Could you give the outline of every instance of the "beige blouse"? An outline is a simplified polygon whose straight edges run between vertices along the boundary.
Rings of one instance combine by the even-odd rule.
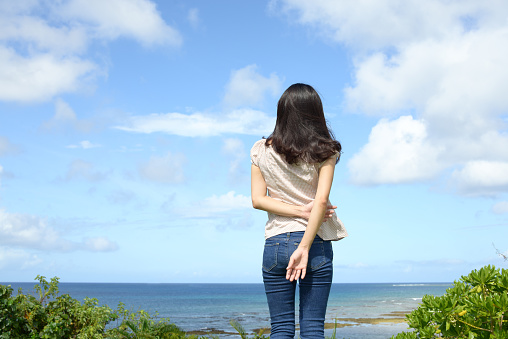
[[[287,163],[282,156],[275,152],[271,146],[265,147],[266,140],[263,139],[256,142],[251,149],[251,158],[252,164],[259,167],[268,188],[268,195],[273,198],[294,205],[304,205],[314,200],[317,189],[318,181],[318,170],[323,163],[311,164],[305,163],[296,165]],[[304,218],[280,216],[272,213],[268,213],[268,220],[265,226],[265,239],[279,234],[288,232],[305,231],[308,221]],[[323,240],[340,240],[348,235],[341,220],[340,220],[334,212],[334,216],[323,223],[317,233]]]

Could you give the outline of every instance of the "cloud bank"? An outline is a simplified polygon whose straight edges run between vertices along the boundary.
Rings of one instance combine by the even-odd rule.
[[[267,94],[274,96],[278,95],[281,90],[282,81],[274,72],[268,77],[266,77],[257,72],[257,65],[249,65],[241,69],[235,70],[231,73],[230,79],[226,87],[226,92],[223,100],[226,107],[257,107],[262,105]]]
[[[20,214],[10,213],[0,209],[0,248],[6,256],[25,257],[25,253],[19,249],[24,249],[44,251],[66,252],[80,250],[96,252],[112,251],[117,249],[117,245],[106,238],[102,237],[84,239],[81,241],[75,241],[67,239],[57,230],[49,225],[46,220],[39,217],[25,214]],[[2,245],[6,248],[2,250]],[[36,257],[31,256],[33,260]]]
[[[179,32],[164,22],[154,3],[148,0],[72,0],[53,2],[41,1],[5,1],[0,4],[0,100],[23,102],[48,100],[61,93],[72,92],[93,84],[95,78],[103,74],[105,70],[87,53],[90,45],[95,42],[107,42],[123,37],[136,40],[145,47],[162,46],[178,47],[183,42]]]
[[[188,137],[202,137],[217,136],[227,134],[263,135],[272,129],[276,120],[263,112],[250,109],[239,109],[226,114],[196,113],[190,114],[174,113],[152,114],[140,116],[133,116],[128,119],[124,125],[116,126],[117,129],[129,132],[146,133],[151,133],[158,132]]]
[[[505,180],[498,175],[508,164],[508,140],[507,127],[508,97],[505,93],[508,77],[508,3],[493,1],[418,1],[384,0],[362,5],[356,1],[317,0],[311,3],[298,0],[272,1],[272,7],[277,7],[300,24],[312,27],[324,39],[345,45],[353,51],[354,59],[353,83],[345,88],[345,106],[348,111],[382,118],[371,132],[368,142],[348,163],[352,182],[362,185],[403,183],[428,180],[445,174],[449,186],[458,193],[468,195],[495,195],[508,190]]]

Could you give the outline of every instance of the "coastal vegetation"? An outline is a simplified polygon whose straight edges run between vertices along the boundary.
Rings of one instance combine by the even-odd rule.
[[[157,320],[157,314],[153,316],[142,310],[135,312],[128,311],[121,302],[115,311],[106,305],[100,306],[96,298],[86,298],[82,303],[66,294],[59,295],[58,278],[54,277],[48,282],[44,276],[36,276],[39,283],[35,285],[35,295],[23,294],[20,289],[17,295],[12,295],[13,290],[10,286],[0,285],[0,339],[66,339],[70,338],[83,339],[132,339],[136,338],[155,339],[176,339],[185,338],[189,339],[214,338],[209,336],[188,335],[167,319]]]
[[[59,279],[55,277],[48,281],[42,276],[37,276],[38,284],[34,285],[34,295],[19,290],[17,295],[13,295],[11,286],[0,285],[0,339],[65,339],[69,338],[84,339],[132,339],[136,338],[165,339],[217,339],[218,335],[207,333],[187,333],[167,319],[159,319],[157,314],[152,315],[142,310],[134,312],[126,309],[124,304],[120,303],[115,310],[104,304],[100,305],[96,298],[86,298],[81,302],[66,294],[59,294]],[[508,269],[496,269],[489,265],[477,270],[473,270],[468,276],[463,276],[442,296],[425,295],[419,307],[406,316],[406,321],[411,331],[396,334],[392,339],[429,339],[434,338],[495,339],[508,338]],[[237,321],[232,320],[230,324],[242,339],[268,339],[269,335],[267,330],[261,330],[249,335]],[[336,335],[335,331],[329,339],[334,339]],[[342,325],[335,323],[335,329]]]
[[[437,297],[430,295],[424,296],[419,307],[406,316],[407,323],[413,331],[399,333],[391,339],[427,339],[436,338],[495,339],[508,339],[508,269],[498,269],[489,265],[478,270],[474,270],[468,275],[455,282],[453,287],[449,288],[443,296]]]

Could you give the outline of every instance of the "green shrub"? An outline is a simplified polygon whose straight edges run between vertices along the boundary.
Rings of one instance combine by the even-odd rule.
[[[35,286],[36,296],[24,294],[19,290],[17,296],[12,296],[12,287],[0,285],[0,338],[24,338],[39,338],[43,339],[74,338],[80,339],[85,338],[103,338],[102,334],[107,324],[119,317],[107,306],[98,306],[98,300],[86,298],[83,304],[66,294],[58,296],[58,278],[52,278],[49,283],[43,276],[36,276],[40,283]]]
[[[432,338],[503,339],[508,338],[508,270],[504,269],[500,270],[488,265],[478,270],[474,270],[467,276],[462,276],[461,280],[454,282],[454,286],[446,290],[446,294],[440,297],[427,295],[423,297],[421,306],[406,316],[409,327],[415,330],[411,332],[401,332],[391,339],[428,339]]]
[[[35,286],[36,296],[22,293],[21,288],[16,296],[12,295],[13,289],[9,286],[0,285],[0,339],[97,339],[101,338],[116,339],[146,338],[155,339],[197,339],[206,337],[188,336],[168,319],[156,320],[156,315],[152,316],[142,310],[134,313],[125,309],[124,304],[120,303],[116,311],[106,306],[99,306],[98,299],[86,298],[83,303],[65,294],[59,296],[58,278],[52,278],[49,283],[43,276],[36,276],[39,284]],[[107,324],[119,319],[120,325],[114,328],[106,329]]]
[[[11,297],[13,289],[9,286],[0,285],[0,338],[13,338],[20,337],[22,333],[26,333],[25,330],[27,322],[25,318],[19,316],[17,304],[14,298]]]

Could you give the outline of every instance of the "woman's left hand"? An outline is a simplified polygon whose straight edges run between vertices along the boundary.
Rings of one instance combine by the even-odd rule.
[[[314,201],[312,201],[307,204],[303,206],[302,205],[303,217],[307,220],[308,220],[314,204]],[[327,209],[323,218],[323,222],[327,221],[328,220],[333,217],[333,215],[337,206],[329,204],[327,207]]]
[[[286,279],[292,281],[298,280],[299,278],[304,279],[306,274],[306,270],[308,261],[308,250],[303,249],[299,247],[292,253],[289,263],[286,269],[287,270],[286,275]]]

